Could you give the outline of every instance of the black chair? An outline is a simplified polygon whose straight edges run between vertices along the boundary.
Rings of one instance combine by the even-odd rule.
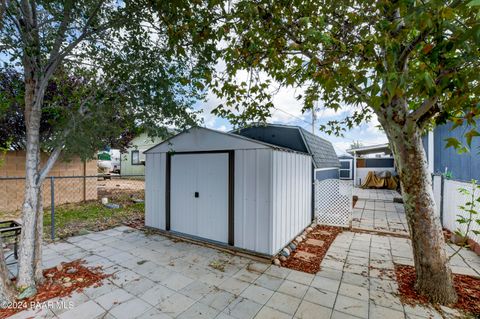
[[[13,253],[15,260],[19,259],[18,258],[18,249],[19,237],[21,233],[21,224],[13,220],[7,220],[5,221],[0,221],[0,235],[2,238],[2,242],[8,243],[8,239],[10,238],[14,238],[14,251]],[[5,256],[5,260],[7,260],[12,254]]]

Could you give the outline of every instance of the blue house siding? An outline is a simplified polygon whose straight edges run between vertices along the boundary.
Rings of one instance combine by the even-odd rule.
[[[394,167],[394,159],[392,158],[365,158],[365,166],[366,168],[370,167],[375,168],[389,168]]]
[[[315,171],[315,179],[321,181],[327,179],[338,179],[339,177],[339,172],[338,168],[333,168],[335,169],[327,170],[319,170]]]
[[[459,127],[452,131],[449,130],[452,128],[453,123],[448,123],[448,124],[437,126],[434,131],[434,171],[437,173],[444,173],[446,169],[453,174],[452,179],[470,181],[468,180],[475,179],[480,180],[480,138],[473,138],[470,152],[466,153],[460,154],[453,148],[446,148],[446,138],[455,137],[463,143],[465,143],[465,139],[462,135],[468,130],[471,129],[467,126]],[[480,120],[476,122],[480,125]]]

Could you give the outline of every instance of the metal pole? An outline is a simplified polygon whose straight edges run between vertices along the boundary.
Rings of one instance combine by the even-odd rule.
[[[315,134],[315,124],[316,118],[315,107],[312,107],[312,134],[316,135]]]
[[[441,184],[440,201],[440,219],[442,227],[443,227],[444,223],[444,213],[443,209],[444,203],[444,185],[445,181],[444,176],[445,175],[441,174]]]
[[[87,198],[86,193],[87,193],[86,184],[86,178],[87,172],[86,165],[86,161],[84,161],[83,164],[83,201],[85,202]]]
[[[52,175],[50,178],[51,202],[51,236],[52,242],[55,238],[55,201],[54,199],[55,195],[54,178]]]

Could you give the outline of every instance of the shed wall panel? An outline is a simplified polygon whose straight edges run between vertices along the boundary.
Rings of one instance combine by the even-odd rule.
[[[272,244],[270,248],[270,253],[273,254],[277,252],[289,242],[306,227],[311,223],[311,192],[312,174],[311,158],[302,154],[273,151],[272,161],[272,200],[273,206],[272,225],[273,229],[272,240]]]
[[[235,246],[238,247],[263,253],[269,254],[271,227],[271,194],[270,190],[271,180],[271,168],[270,170],[272,151],[269,149],[259,150],[235,150],[235,167],[234,224],[234,238]]]
[[[165,179],[166,175],[166,153],[158,153],[156,154],[146,154],[145,181],[145,222],[146,226],[152,227],[165,230],[165,189],[166,183]]]

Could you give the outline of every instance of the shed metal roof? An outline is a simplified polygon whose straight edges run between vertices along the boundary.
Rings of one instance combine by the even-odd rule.
[[[238,140],[242,140],[247,142],[256,144],[265,147],[271,148],[277,150],[286,152],[301,153],[308,156],[310,155],[307,151],[303,152],[300,150],[296,150],[278,145],[259,140],[249,138],[249,137],[241,135],[228,132],[224,132],[211,129],[203,127],[192,127],[181,132],[161,142],[145,151],[144,152],[145,154],[150,153],[154,153],[160,147],[164,145],[170,145],[174,139],[180,136],[193,130],[199,130],[216,134],[227,136]]]
[[[341,167],[339,161],[332,144],[328,141],[307,131],[299,126],[294,126],[275,124],[254,124],[254,125],[236,130],[231,132],[240,135],[245,136],[249,138],[284,147],[301,152],[305,152],[311,155],[314,163],[315,168]]]

